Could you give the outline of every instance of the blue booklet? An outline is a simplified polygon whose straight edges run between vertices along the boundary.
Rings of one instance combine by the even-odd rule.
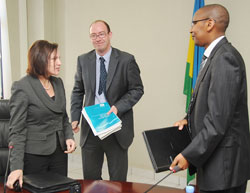
[[[89,124],[95,136],[97,136],[101,139],[103,139],[113,133],[121,129],[121,120],[113,113],[112,113],[109,115],[107,115],[107,113],[110,109],[110,107],[108,103],[106,101],[105,103],[95,104],[97,105],[88,106],[83,108],[82,112],[85,118]]]

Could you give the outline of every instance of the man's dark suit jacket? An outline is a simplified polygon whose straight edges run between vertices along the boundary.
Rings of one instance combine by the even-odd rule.
[[[51,99],[43,87],[38,79],[28,75],[20,80],[13,83],[12,88],[12,94],[10,100],[10,112],[11,116],[10,123],[10,128],[9,141],[13,142],[14,146],[11,152],[10,161],[10,165],[11,171],[18,169],[23,169],[23,164],[24,153],[27,153],[39,155],[50,155],[56,150],[57,144],[57,138],[56,133],[58,133],[59,139],[63,150],[66,150],[66,139],[73,139],[73,135],[72,128],[69,122],[68,116],[66,112],[66,103],[65,92],[62,80],[60,78],[50,77],[50,81],[53,86],[55,94],[55,100]]]
[[[222,190],[241,185],[249,179],[250,175],[250,148],[249,121],[247,99],[247,87],[245,65],[241,56],[237,50],[228,42],[224,37],[215,47],[212,51],[202,71],[198,78],[195,90],[194,105],[191,106],[191,112],[189,117],[193,139],[191,143],[182,153],[185,158],[194,166],[197,168],[197,178],[199,189],[208,191],[217,190]]]
[[[197,168],[197,178],[199,189],[208,191],[217,190],[222,190],[241,185],[249,179],[250,175],[250,149],[249,122],[247,100],[247,88],[245,64],[239,53],[224,37],[215,47],[212,51],[205,65],[198,78],[195,90],[194,105],[191,106],[190,121],[193,139],[191,143],[182,153],[185,158],[194,166]]]
[[[122,122],[122,129],[114,134],[122,148],[127,149],[131,144],[134,136],[133,113],[132,107],[136,104],[144,93],[142,81],[140,77],[140,71],[133,55],[123,52],[113,47],[111,53],[106,86],[106,99],[110,106],[115,106],[118,110],[118,116]],[[75,84],[72,92],[71,101],[71,117],[72,121],[80,121],[83,100],[84,98],[84,106],[95,105],[96,81],[96,53],[94,49],[88,53],[82,55],[78,57],[77,70],[75,77]],[[86,120],[82,118],[80,146],[83,147],[85,143],[90,130],[90,128]]]

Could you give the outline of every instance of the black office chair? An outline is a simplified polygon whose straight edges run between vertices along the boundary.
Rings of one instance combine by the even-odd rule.
[[[1,99],[0,102],[0,177],[5,175],[6,168],[7,164],[8,156],[8,147],[9,125],[10,115],[9,104],[9,100],[3,99]]]

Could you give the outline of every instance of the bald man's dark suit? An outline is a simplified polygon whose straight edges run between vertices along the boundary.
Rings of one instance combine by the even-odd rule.
[[[189,118],[193,139],[191,143],[182,153],[184,157],[188,160],[191,165],[190,169],[191,173],[194,165],[197,169],[197,179],[199,188],[206,191],[223,190],[242,185],[250,178],[250,147],[249,120],[247,100],[247,87],[245,65],[241,56],[237,50],[228,42],[224,37],[215,47],[208,58],[204,67],[200,73],[194,93],[194,102],[191,106]]]
[[[128,149],[132,142],[134,136],[133,113],[132,107],[136,104],[144,93],[142,81],[140,77],[140,71],[135,59],[132,55],[114,48],[112,48],[108,70],[105,95],[110,106],[115,106],[118,110],[118,116],[122,122],[122,129],[114,134],[120,146],[124,149]],[[75,82],[71,98],[71,117],[72,121],[80,121],[82,107],[93,105],[95,104],[96,82],[96,53],[94,49],[88,53],[82,55],[78,57],[77,70],[75,77]],[[84,148],[85,145],[90,132],[92,132],[86,120],[83,117],[81,127],[81,131],[80,146]],[[91,167],[91,163],[85,163],[87,164]],[[112,148],[112,144],[110,144],[110,148]],[[84,99],[84,105],[82,104]]]

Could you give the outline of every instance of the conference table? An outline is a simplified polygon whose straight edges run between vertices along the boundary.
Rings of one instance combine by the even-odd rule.
[[[131,182],[121,182],[115,181],[95,180],[79,180],[79,181],[81,185],[82,193],[143,193],[153,185],[148,184]],[[157,184],[157,186],[150,190],[149,193],[185,193],[185,190],[183,189],[172,188],[164,186],[158,186]],[[17,193],[12,190],[7,189],[6,193]],[[3,193],[3,184],[1,183],[0,189],[0,193]],[[29,191],[25,190],[21,191],[24,193],[29,193]],[[64,191],[60,193],[67,193],[70,191]]]

